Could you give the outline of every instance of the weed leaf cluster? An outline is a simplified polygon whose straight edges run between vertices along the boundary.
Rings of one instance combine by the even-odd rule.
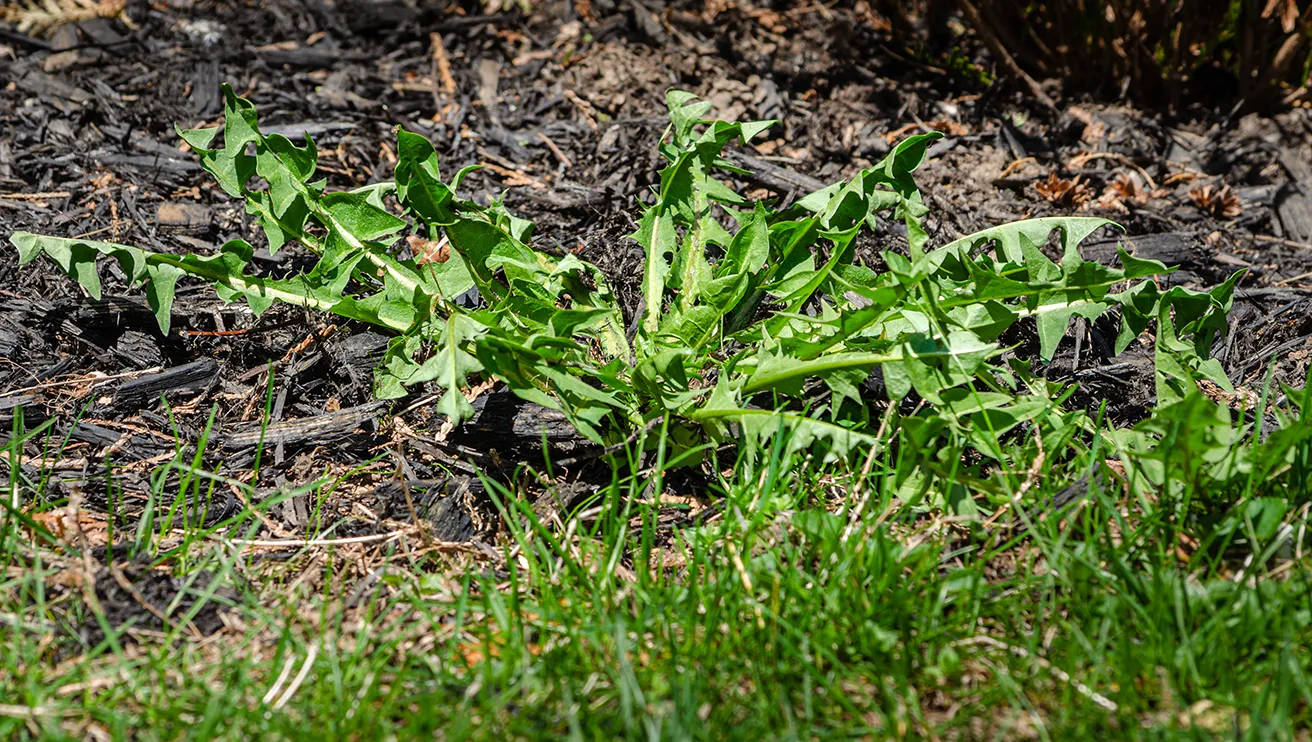
[[[1090,422],[1060,406],[1071,391],[1036,379],[998,343],[1004,332],[1023,319],[1035,320],[1042,359],[1050,361],[1072,318],[1119,314],[1118,353],[1156,324],[1158,393],[1163,403],[1185,399],[1199,377],[1230,389],[1228,378],[1207,352],[1224,326],[1238,274],[1209,292],[1160,288],[1151,278],[1168,272],[1166,265],[1119,252],[1119,268],[1084,260],[1077,247],[1090,234],[1116,225],[1099,218],[1061,217],[1006,223],[933,249],[923,223],[928,210],[912,177],[938,133],[915,135],[899,143],[882,161],[851,179],[806,195],[787,208],[741,195],[731,178],[745,173],[723,157],[731,142],[747,142],[775,123],[707,121],[710,104],[678,90],[668,93],[670,124],[661,141],[660,185],[632,237],[645,251],[640,310],[627,333],[624,311],[600,269],[574,255],[556,257],[533,247],[533,224],[510,214],[500,202],[483,205],[457,196],[468,167],[446,181],[430,141],[398,127],[394,181],[336,192],[316,177],[317,149],[309,136],[301,147],[281,135],[261,133],[254,106],[225,87],[223,146],[215,147],[217,128],[179,131],[226,193],[242,200],[265,234],[271,255],[295,242],[318,256],[313,268],[278,279],[251,271],[252,244],[233,239],[212,256],[174,255],[111,243],[18,233],[10,238],[25,263],[45,254],[97,298],[101,290],[99,256],[113,257],[130,284],[142,284],[162,332],[168,332],[176,283],[184,274],[209,281],[225,301],[245,300],[257,316],[280,301],[379,326],[395,334],[376,376],[375,393],[382,398],[402,397],[410,386],[430,381],[442,390],[439,409],[457,424],[475,413],[464,391],[474,378],[494,378],[525,399],[563,412],[582,436],[598,443],[615,443],[661,423],[684,452],[731,442],[759,444],[786,430],[788,445],[834,460],[877,444],[879,425],[905,413],[898,427],[920,447],[948,438],[991,459],[1003,459],[1006,434],[1024,422],[1065,439]],[[904,248],[883,250],[878,270],[857,255],[862,241],[894,231],[904,237]],[[449,258],[415,255],[404,235],[417,233]],[[455,299],[475,289],[481,299],[464,309]],[[882,379],[881,406],[869,403],[875,379]],[[1046,252],[1054,237],[1058,261]]]

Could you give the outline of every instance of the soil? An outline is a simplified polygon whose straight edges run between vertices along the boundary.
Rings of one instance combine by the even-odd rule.
[[[957,41],[969,61],[905,49],[865,2],[765,7],[730,1],[578,0],[502,10],[473,3],[428,8],[395,0],[273,0],[262,2],[164,0],[129,3],[125,16],[92,19],[34,36],[0,23],[0,236],[20,230],[114,241],[168,251],[209,251],[231,237],[260,243],[256,225],[182,149],[173,128],[220,124],[220,81],[254,101],[266,129],[316,138],[330,188],[354,187],[390,177],[396,124],[432,139],[448,174],[473,163],[490,164],[464,181],[473,199],[504,198],[510,210],[537,223],[536,245],[575,252],[604,268],[632,312],[642,256],[630,240],[636,204],[656,185],[666,89],[685,88],[712,100],[719,118],[780,119],[769,139],[736,155],[758,172],[746,185],[787,199],[876,162],[899,137],[930,127],[945,132],[919,176],[936,245],[1011,219],[1073,213],[1108,216],[1123,225],[1128,250],[1179,267],[1161,282],[1205,288],[1244,268],[1228,335],[1214,350],[1239,388],[1259,391],[1267,379],[1302,385],[1312,343],[1312,109],[1236,117],[1228,109],[1151,112],[1108,101],[1068,99],[1049,110],[1024,88],[978,74],[994,66],[969,35]],[[35,479],[43,467],[56,473],[46,497],[82,497],[89,506],[127,517],[146,500],[155,466],[202,438],[206,466],[254,486],[257,498],[320,478],[350,474],[316,507],[308,493],[292,497],[271,511],[268,532],[302,533],[313,523],[348,518],[337,536],[376,532],[384,521],[424,511],[443,541],[480,539],[495,520],[476,476],[537,457],[544,424],[557,457],[576,455],[567,428],[511,406],[494,390],[479,400],[484,417],[447,437],[419,392],[391,405],[370,400],[370,373],[388,339],[368,329],[281,305],[255,320],[243,306],[225,306],[201,284],[180,288],[171,335],[161,336],[143,297],[107,274],[103,301],[94,301],[47,260],[19,267],[14,249],[0,257],[0,433],[50,422],[49,439],[69,441],[55,457],[32,438],[24,464]],[[1080,404],[1109,401],[1121,425],[1139,419],[1153,399],[1151,355],[1140,346],[1110,358],[1106,326],[1077,326],[1044,374],[1081,383]],[[212,523],[239,504],[227,491],[185,505]],[[306,255],[292,249],[256,258],[271,274],[296,268]],[[1121,236],[1108,232],[1085,245],[1085,256],[1112,261]],[[1018,354],[1033,353],[1032,330],[1014,336]],[[897,237],[884,234],[867,247],[896,246]]]

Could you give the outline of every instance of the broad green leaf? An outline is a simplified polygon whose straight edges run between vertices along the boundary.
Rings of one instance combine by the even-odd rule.
[[[927,257],[932,260],[939,260],[949,255],[960,255],[974,251],[986,245],[992,245],[1004,262],[1023,263],[1030,251],[1045,245],[1053,231],[1060,231],[1062,240],[1063,252],[1073,248],[1098,229],[1118,226],[1109,220],[1091,217],[1046,217],[1015,222],[996,226],[959,239],[933,251]]]

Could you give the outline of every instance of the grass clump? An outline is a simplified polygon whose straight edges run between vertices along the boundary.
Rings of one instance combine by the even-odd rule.
[[[9,510],[0,549],[6,569],[0,588],[0,733],[6,737],[298,738],[309,725],[330,739],[442,734],[446,738],[780,739],[822,736],[962,739],[1111,737],[1293,739],[1312,721],[1312,585],[1307,568],[1308,399],[1294,400],[1300,418],[1280,429],[1298,444],[1260,440],[1240,421],[1221,422],[1266,478],[1249,489],[1249,479],[1209,465],[1146,498],[1128,498],[1120,483],[1093,483],[1073,505],[1033,509],[1063,496],[1059,482],[1039,479],[1012,517],[995,521],[926,515],[897,495],[898,457],[885,451],[863,472],[811,462],[779,436],[756,455],[761,468],[715,481],[711,509],[696,505],[678,530],[664,525],[677,510],[646,498],[651,474],[622,475],[599,492],[590,514],[560,523],[537,512],[520,490],[488,482],[506,528],[493,550],[434,547],[415,535],[365,545],[333,543],[333,527],[318,527],[272,552],[242,539],[285,492],[209,528],[196,523],[146,533],[134,559],[118,558],[118,567],[169,621],[159,623],[146,611],[116,612],[108,566],[95,573],[99,608],[69,576],[86,563],[75,541],[28,528]],[[1138,455],[1106,437],[1075,463],[1089,470],[1110,455],[1170,470],[1171,452]],[[1171,427],[1196,432],[1189,416],[1172,407],[1136,432]],[[225,628],[198,639],[189,627],[218,611]],[[176,594],[145,593],[149,572],[168,575]],[[1171,443],[1192,446],[1204,436],[1184,431]],[[193,451],[169,465],[192,469]],[[308,490],[319,498],[332,484],[319,481]],[[1226,501],[1218,512],[1188,506]],[[22,492],[37,487],[17,474]]]

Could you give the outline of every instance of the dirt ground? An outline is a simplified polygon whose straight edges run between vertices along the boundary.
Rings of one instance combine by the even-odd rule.
[[[256,102],[265,129],[315,137],[330,188],[354,187],[390,177],[396,124],[432,139],[448,174],[475,162],[489,166],[465,180],[467,196],[504,199],[513,212],[536,221],[538,247],[576,252],[606,269],[632,311],[641,264],[639,247],[623,237],[634,228],[635,204],[657,181],[666,89],[685,88],[712,100],[721,119],[781,119],[768,140],[735,155],[757,172],[749,185],[788,199],[875,163],[899,137],[930,127],[945,133],[920,175],[935,245],[1014,218],[1071,213],[1108,216],[1123,225],[1130,250],[1180,268],[1162,281],[1204,288],[1244,268],[1228,335],[1215,350],[1237,387],[1259,391],[1267,378],[1301,385],[1312,353],[1312,109],[1239,115],[1228,109],[1152,112],[1066,93],[1050,111],[1004,79],[989,85],[979,71],[993,66],[969,36],[959,39],[964,57],[906,49],[865,3],[752,5],[734,1],[578,0],[491,11],[476,2],[419,10],[398,0],[271,0],[130,2],[125,13],[30,35],[0,24],[0,237],[18,230],[123,242],[157,250],[206,252],[237,236],[260,244],[256,226],[181,147],[173,128],[221,123],[220,81]],[[479,499],[477,471],[510,471],[542,439],[540,425],[518,425],[503,396],[485,394],[483,418],[445,439],[421,392],[386,406],[370,400],[370,373],[388,339],[364,328],[280,306],[255,321],[244,307],[224,307],[204,285],[180,289],[171,335],[161,337],[142,296],[110,278],[98,303],[46,261],[20,267],[13,248],[2,248],[0,262],[0,437],[7,440],[19,414],[28,428],[54,416],[53,440],[70,440],[57,457],[32,446],[26,466],[55,469],[50,498],[81,490],[91,506],[105,506],[107,465],[112,467],[128,501],[144,499],[153,466],[202,436],[216,408],[204,456],[208,465],[263,492],[352,471],[327,502],[334,514],[408,518],[408,492],[446,540],[475,540],[490,527]],[[1107,328],[1097,325],[1073,331],[1045,375],[1081,382],[1080,404],[1110,401],[1117,422],[1134,422],[1153,397],[1151,354],[1138,347],[1111,358]],[[269,527],[303,531],[311,515],[304,495],[280,504]],[[274,274],[298,267],[306,254],[291,249],[256,260]],[[1109,233],[1085,244],[1086,256],[1113,261],[1118,237]],[[258,481],[250,482],[266,403],[271,414]],[[1024,356],[1036,342],[1023,331],[1009,339]],[[206,517],[219,518],[235,502],[224,493]],[[568,450],[569,431],[548,429],[548,437]]]

